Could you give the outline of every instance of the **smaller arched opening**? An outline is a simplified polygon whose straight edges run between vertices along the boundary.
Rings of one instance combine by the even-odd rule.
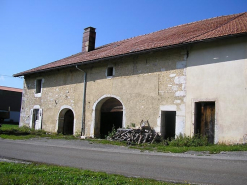
[[[121,102],[117,99],[112,97],[107,97],[98,102],[96,106],[95,113],[95,119],[94,136],[96,137],[105,138],[105,136],[112,130],[113,126],[115,129],[123,127],[123,106]]]
[[[62,110],[61,110],[59,114],[58,127],[57,133],[61,133],[65,135],[73,135],[74,131],[74,114],[72,110],[67,108],[66,108]]]

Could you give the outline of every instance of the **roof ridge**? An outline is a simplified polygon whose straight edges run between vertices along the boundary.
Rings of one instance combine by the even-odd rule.
[[[219,16],[215,17],[192,22],[171,27],[163,29],[153,32],[117,41],[100,46],[96,48],[90,52],[79,52],[73,55],[36,67],[20,73],[14,74],[15,77],[20,76],[31,73],[35,73],[39,71],[46,71],[46,70],[64,66],[65,67],[73,64],[82,63],[88,61],[97,61],[100,59],[102,60],[114,56],[119,56],[135,52],[144,51],[157,48],[164,48],[178,45],[202,41],[206,39],[222,37],[222,36],[231,35],[242,33],[247,34],[246,19],[247,21],[247,12],[244,12],[235,14]],[[228,30],[228,24],[232,29]],[[233,31],[238,28],[241,31]]]
[[[192,39],[196,39],[194,38],[199,37],[206,34],[207,33],[211,32],[223,26],[236,19],[244,15],[246,12],[242,13],[236,14],[232,14],[228,16],[234,15],[236,16],[222,24],[217,26],[216,28],[212,28],[212,29],[200,34],[190,38],[185,41],[184,42],[184,43]],[[219,16],[221,17],[225,17],[223,16]],[[215,17],[215,18],[219,18],[219,17]]]
[[[247,12],[242,12],[244,13],[240,13],[227,15],[218,16],[210,18],[200,20],[188,23],[178,25],[170,27],[156,31],[149,33],[136,36],[135,36],[125,39],[118,41],[117,41],[103,45],[96,48],[94,49],[99,49],[105,47],[109,45],[111,45],[115,43],[121,42],[133,39],[141,36],[150,35],[154,33],[160,32],[166,30],[174,28],[183,26],[193,24],[199,22],[213,19],[218,18],[226,17],[234,15],[237,17],[234,17],[231,21],[238,17],[243,15],[243,14],[247,13]],[[196,35],[195,37],[197,37]]]
[[[216,16],[217,17],[208,18],[197,21],[192,22],[179,25],[173,27],[169,27],[171,28],[180,27],[181,26],[193,24],[199,22],[213,19],[218,18],[226,17],[236,15],[234,16],[239,16],[241,14],[241,15],[247,13],[245,12],[241,13],[233,14],[228,15]],[[165,28],[168,29],[170,28]],[[165,30],[164,28],[163,30]]]

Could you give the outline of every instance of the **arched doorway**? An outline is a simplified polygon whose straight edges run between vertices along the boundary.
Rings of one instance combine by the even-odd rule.
[[[58,127],[58,131],[56,132],[61,133],[65,135],[73,135],[74,129],[74,114],[72,110],[67,108],[66,108],[62,110],[61,109],[59,116]]]
[[[123,126],[123,106],[121,102],[117,99],[112,97],[108,97],[99,101],[96,106],[95,111],[95,119],[94,136],[96,137],[105,138],[105,136],[112,130],[113,126],[115,129],[124,127]]]

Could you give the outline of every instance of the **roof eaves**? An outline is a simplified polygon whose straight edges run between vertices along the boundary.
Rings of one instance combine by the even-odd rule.
[[[0,86],[0,90],[6,91],[17,92],[22,92],[23,90],[19,88],[10,87],[4,86]]]

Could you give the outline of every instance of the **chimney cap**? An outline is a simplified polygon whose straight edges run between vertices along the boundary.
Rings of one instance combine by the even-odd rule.
[[[91,30],[96,30],[96,28],[90,26],[83,29],[86,31],[90,29]]]

